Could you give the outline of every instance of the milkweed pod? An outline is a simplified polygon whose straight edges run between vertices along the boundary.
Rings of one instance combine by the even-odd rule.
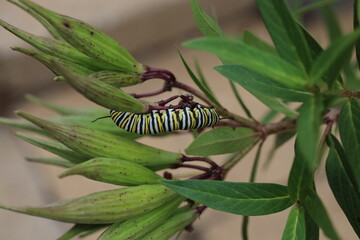
[[[52,62],[54,69],[61,74],[70,85],[80,93],[90,100],[96,103],[109,109],[113,109],[121,111],[137,112],[138,113],[144,112],[148,107],[142,102],[123,91],[122,90],[103,82],[93,77],[79,74],[67,67],[58,62]]]
[[[113,71],[109,71],[103,70],[105,71],[96,72],[91,74],[90,76],[115,87],[123,87],[132,86],[140,83],[143,82],[143,81],[140,75],[135,73],[123,72]]]
[[[176,213],[164,221],[163,224],[142,238],[142,240],[167,240],[172,236],[181,231],[188,225],[194,221],[199,215],[200,214],[196,213],[194,209],[190,209],[186,211],[181,211],[180,213]]]
[[[90,74],[94,72],[94,71],[84,67],[83,66],[76,63],[70,62],[44,53],[39,51],[24,48],[18,47],[12,47],[12,50],[14,50],[25,54],[33,58],[34,58],[43,64],[48,68],[56,75],[60,75],[60,73],[53,67],[52,62],[55,61],[60,63],[75,72],[81,74]]]
[[[25,141],[31,144],[41,148],[48,151],[73,163],[79,163],[85,161],[89,159],[90,158],[84,155],[73,151],[62,144],[58,142],[51,141],[38,138],[24,134],[25,133],[16,132],[15,135]]]
[[[154,229],[164,222],[169,216],[170,217],[184,199],[180,196],[173,199],[167,203],[162,206],[155,209],[144,214],[133,217],[123,222],[115,223],[108,228],[97,240],[106,240],[115,239],[120,240],[141,239]]]
[[[79,164],[67,170],[60,175],[60,177],[63,177],[71,175],[81,175],[93,180],[124,186],[128,186],[148,184],[157,184],[159,180],[163,178],[149,169],[136,163],[130,161],[122,160],[111,158],[95,158]]]
[[[28,0],[20,0],[20,2],[31,9],[47,21],[68,43],[78,50],[91,58],[95,61],[107,64],[107,70],[117,70],[127,72],[143,73],[145,71],[143,65],[137,62],[134,58],[128,51],[112,38],[88,24],[84,22],[67,16],[61,15],[40,6]]]
[[[37,216],[50,219],[66,222],[88,224],[104,224],[122,221],[138,215],[143,214],[163,205],[178,195],[176,193],[162,185],[159,184],[155,185],[144,185],[124,188],[93,193],[82,197],[56,202],[47,206],[38,208],[32,207],[13,207],[2,204],[0,204],[0,208],[29,215]]]
[[[139,143],[133,140],[123,137],[100,131],[93,129],[75,125],[60,124],[41,119],[26,113],[18,111],[16,113],[41,128],[50,135],[69,148],[86,156],[93,157],[105,157],[116,158],[135,162],[139,164],[156,170],[170,167],[173,163],[179,163],[182,156],[180,153],[176,153],[163,150]]]
[[[107,68],[107,64],[102,64],[95,61],[88,56],[79,51],[66,42],[58,40],[45,37],[37,36],[33,34],[26,32],[11,25],[1,20],[0,21],[0,25],[15,35],[28,43],[36,48],[43,53],[56,58],[78,64],[85,68],[93,70],[92,72]]]
[[[48,31],[54,38],[60,40],[64,40],[61,35],[57,32],[49,22],[24,4],[21,1],[17,0],[7,0],[10,2],[19,7],[28,13],[40,22]]]

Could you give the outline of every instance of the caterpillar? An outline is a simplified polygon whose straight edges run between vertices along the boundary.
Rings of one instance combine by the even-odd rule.
[[[186,106],[186,107],[179,109],[170,108],[166,110],[153,110],[147,113],[141,113],[119,112],[114,110],[110,110],[110,115],[115,124],[129,132],[140,134],[156,134],[178,130],[197,129],[207,127],[211,127],[217,124],[219,120],[219,115],[215,108],[203,107],[198,104],[193,107]]]

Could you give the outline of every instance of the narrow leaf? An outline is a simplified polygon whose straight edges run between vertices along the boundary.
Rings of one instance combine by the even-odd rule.
[[[318,151],[317,153],[320,130],[320,125],[322,124],[323,102],[321,96],[315,96],[304,103],[299,109],[299,117],[297,123],[297,130],[298,134],[297,138],[298,150],[302,155],[309,169],[315,169],[318,164]]]
[[[236,214],[253,216],[270,214],[282,211],[292,205],[293,203],[288,195],[287,187],[275,184],[259,183],[240,183],[216,181],[194,180],[162,180],[161,182],[165,185],[181,195],[203,204],[211,208],[218,210]]]
[[[354,12],[353,16],[354,20],[354,29],[359,29],[360,17],[360,3],[359,5],[358,1],[354,1]],[[358,68],[360,69],[360,41],[357,41],[355,44],[356,55],[357,63]]]
[[[334,145],[333,141],[335,137],[333,136],[329,139],[330,145],[330,150],[326,162],[326,172],[328,181],[332,191],[339,205],[342,209],[357,235],[360,239],[360,222],[357,220],[360,219],[360,194],[357,194],[356,190],[346,173],[346,172],[342,164],[343,161],[346,161],[346,159],[341,160],[341,155],[337,153],[337,151]]]
[[[340,238],[337,233],[324,206],[322,202],[318,196],[313,190],[304,201],[304,206],[306,210],[314,221],[322,230],[327,237],[333,240],[340,240]]]
[[[243,33],[243,42],[247,44],[255,47],[259,49],[260,50],[276,55],[278,54],[275,48],[263,40],[256,36],[256,35],[249,31],[245,30]]]
[[[300,102],[305,101],[313,95],[311,93],[290,88],[286,84],[281,84],[275,81],[271,77],[267,77],[254,71],[239,65],[224,65],[215,67],[217,71],[230,80],[237,83],[243,87],[250,92],[255,91],[259,92],[266,95],[290,101]]]
[[[303,207],[299,206],[295,206],[297,207],[293,207],[289,214],[282,237],[282,240],[306,240],[305,216],[305,213]]]
[[[258,0],[256,1],[267,29],[273,41],[280,56],[287,61],[291,63],[299,69],[301,69],[305,73],[309,70],[311,62],[310,51],[304,36],[303,33],[283,0],[269,1]]]
[[[197,86],[201,89],[204,94],[211,100],[211,102],[217,105],[220,105],[216,98],[212,92],[212,91],[208,89],[208,87],[201,82],[194,73],[189,66],[183,57],[180,51],[178,51],[179,54],[183,64],[184,64],[185,68],[189,75]]]
[[[255,142],[259,140],[259,136],[255,135],[252,129],[244,128],[239,128],[233,129],[229,127],[225,127],[223,128],[217,128],[199,135],[185,150],[187,154],[194,155],[198,155],[205,156],[222,154],[236,152],[246,148],[251,145]]]
[[[296,118],[298,115],[295,111],[289,108],[285,103],[278,99],[259,92],[255,90],[250,90],[249,92],[264,104],[267,106],[271,109],[277,112],[282,113],[286,116],[290,118]]]
[[[306,240],[319,240],[319,227],[314,221],[311,217],[308,212],[305,211],[305,215],[306,233]]]
[[[221,38],[204,38],[190,41],[185,43],[184,46],[210,52],[221,58],[221,60],[230,62],[234,64],[238,64],[271,78],[272,78],[277,82],[284,84],[291,87],[303,89],[307,78],[302,71],[295,67],[291,64],[277,56],[262,51],[254,47],[248,45],[240,41],[235,42],[233,41]]]
[[[202,32],[205,36],[209,37],[214,36],[223,36],[223,33],[221,29],[215,21],[209,16],[208,16],[206,12],[202,9],[197,0],[190,0],[191,4],[192,14],[198,27]]]
[[[360,191],[360,156],[360,105],[356,99],[350,99],[342,108],[340,112],[339,119],[339,130],[341,139],[345,152],[347,161],[350,168],[347,170],[351,171],[351,174],[354,178],[355,182],[353,183],[358,191]]]
[[[309,77],[310,79],[309,83],[312,85],[319,81],[323,76],[327,74],[327,83],[329,87],[333,86],[334,82],[338,76],[340,71],[345,63],[346,63],[349,56],[354,45],[360,38],[360,30],[353,31],[354,32],[344,36],[340,37],[334,41],[331,45],[320,54],[312,66]]]

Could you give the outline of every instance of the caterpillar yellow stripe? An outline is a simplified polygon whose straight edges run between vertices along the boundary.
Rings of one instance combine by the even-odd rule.
[[[198,129],[200,128],[211,127],[217,124],[219,120],[219,115],[215,108],[211,107],[203,107],[198,104],[193,107],[186,106],[186,107],[179,109],[170,108],[166,110],[153,110],[147,113],[141,113],[119,112],[114,110],[110,110],[111,117],[117,126],[129,132],[140,134],[156,134],[178,130]]]

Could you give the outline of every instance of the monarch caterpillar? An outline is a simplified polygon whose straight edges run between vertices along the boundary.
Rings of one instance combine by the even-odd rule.
[[[110,110],[110,115],[115,124],[129,132],[140,134],[156,134],[178,130],[182,130],[195,129],[214,126],[219,122],[219,115],[215,108],[202,107],[201,105],[197,104],[196,106],[192,107],[187,106],[183,108],[179,109],[170,108],[166,110],[153,110],[147,113],[140,113],[118,112],[114,110]]]

